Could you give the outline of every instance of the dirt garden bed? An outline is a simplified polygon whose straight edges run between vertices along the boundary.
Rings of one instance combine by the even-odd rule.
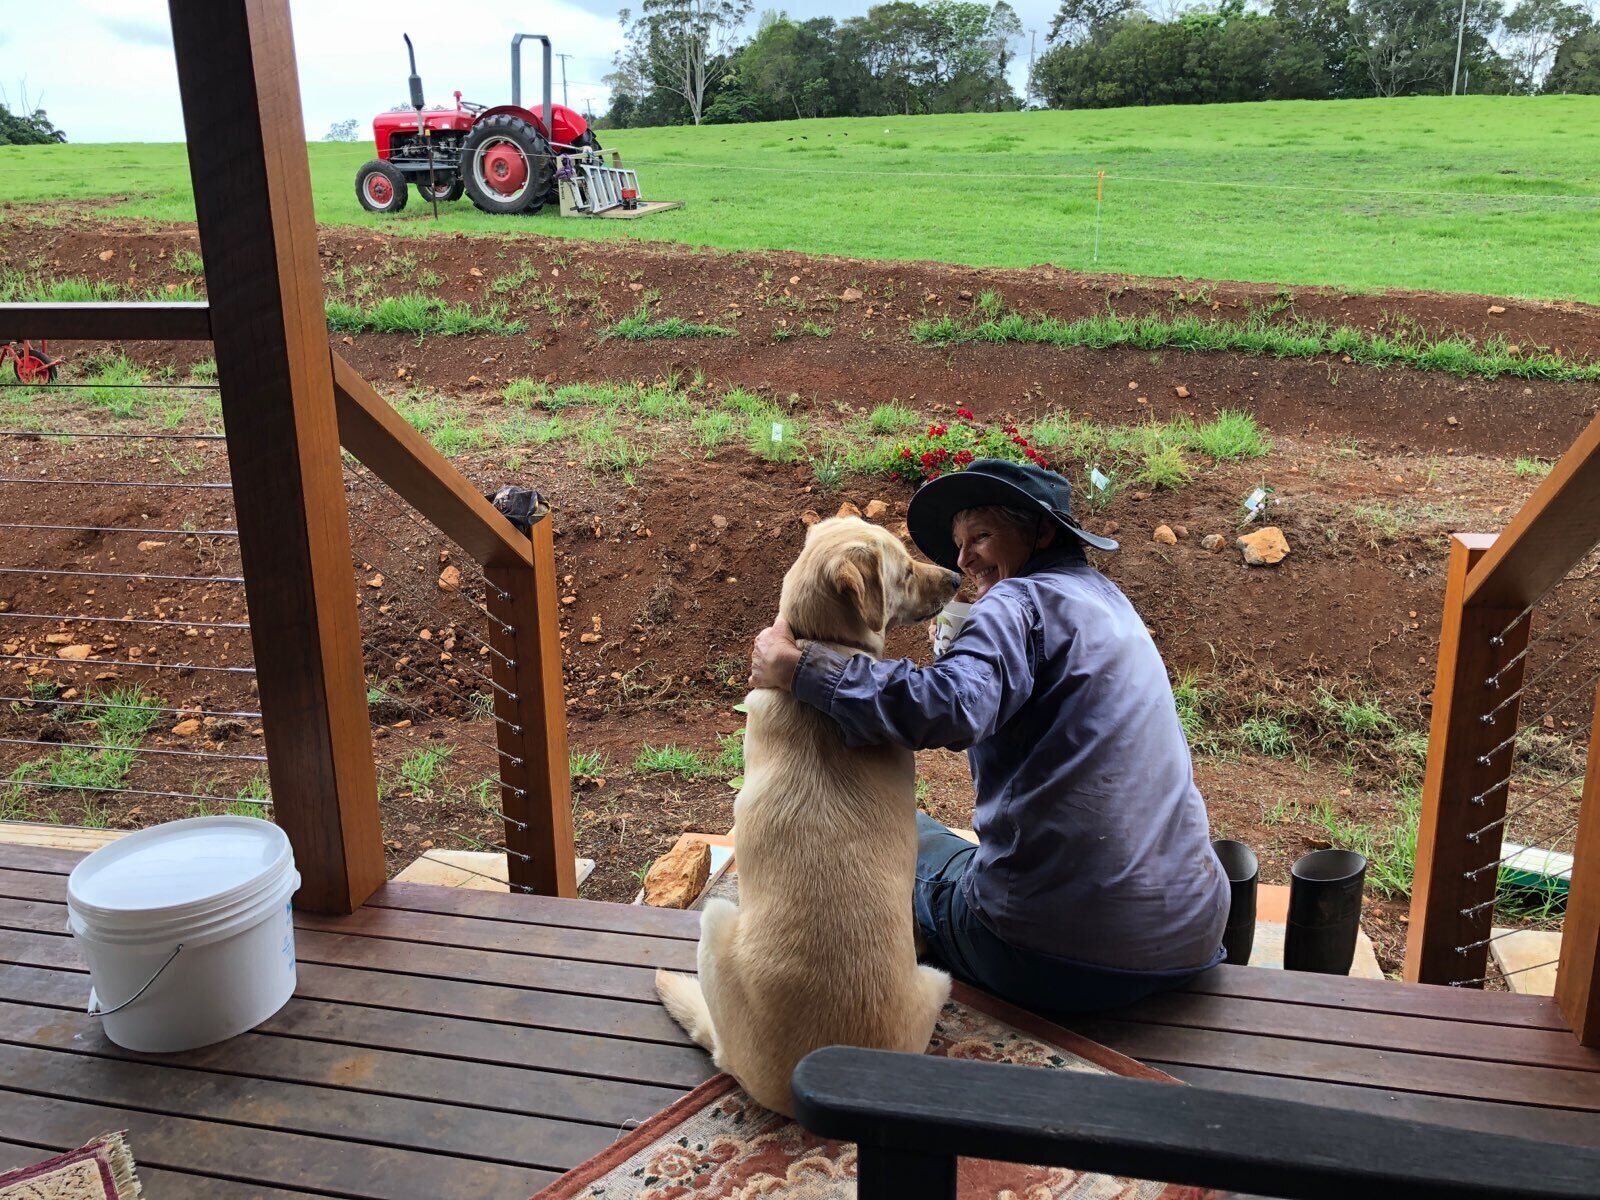
[[[631,899],[639,871],[684,829],[727,830],[733,797],[724,740],[739,729],[744,662],[805,532],[800,514],[881,500],[890,526],[903,517],[910,484],[819,456],[851,440],[880,404],[941,421],[964,405],[981,421],[1034,423],[1062,412],[1106,430],[1247,411],[1272,443],[1266,457],[1214,461],[1185,451],[1189,481],[1165,487],[1131,481],[1088,518],[1125,544],[1100,563],[1144,615],[1180,687],[1217,836],[1241,837],[1262,852],[1265,879],[1281,883],[1294,856],[1354,828],[1382,832],[1414,789],[1432,681],[1448,532],[1499,528],[1595,411],[1600,385],[1368,368],[1338,360],[1013,345],[919,346],[909,329],[927,316],[967,315],[987,291],[1015,310],[1057,316],[1199,312],[1217,320],[1283,312],[1369,329],[1500,338],[1581,361],[1600,355],[1600,322],[1588,308],[1421,295],[1354,295],[1221,284],[1090,279],[1049,270],[1007,271],[530,239],[391,240],[340,233],[322,239],[329,291],[359,304],[417,291],[480,310],[499,303],[521,333],[471,336],[342,335],[337,348],[397,400],[480,485],[534,485],[555,502],[571,745],[583,754],[574,799],[580,851],[599,862],[586,896]],[[500,840],[483,782],[495,772],[491,733],[460,662],[439,663],[438,572],[460,559],[357,486],[351,490],[369,674],[400,700],[378,699],[377,747],[392,867],[429,848]],[[6,563],[62,569],[232,574],[233,546],[199,531],[227,526],[226,494],[175,490],[88,496],[39,487],[8,489],[9,522],[171,528],[144,552],[91,534],[9,533]],[[237,585],[118,583],[90,589],[59,578],[4,576],[0,591],[10,612],[160,613],[194,626],[153,626],[93,644],[93,657],[185,662],[248,663],[247,639],[200,623],[245,619]],[[12,278],[77,278],[139,290],[195,286],[192,231],[95,225],[56,229],[20,221],[0,234],[0,270]],[[170,482],[180,460],[197,478],[223,479],[220,443],[177,442],[158,448],[7,438],[8,475]],[[736,390],[794,422],[815,452],[773,462],[739,430],[708,448],[695,424]],[[1239,531],[1244,495],[1264,483],[1293,553],[1275,569],[1246,569],[1235,551],[1207,552],[1202,537]],[[88,808],[67,791],[20,814],[136,826],[188,812],[186,800],[112,795]],[[248,678],[171,671],[160,679],[166,706],[251,711]],[[922,803],[950,822],[970,821],[969,780],[959,755],[921,755]],[[148,745],[260,754],[259,722],[243,717],[179,736],[164,714]],[[190,379],[204,346],[60,346],[78,364],[117,349],[152,378]],[[726,326],[731,335],[632,341],[606,332],[646,302],[650,316]],[[12,686],[107,688],[141,678],[137,669],[48,666]],[[61,393],[27,407],[85,427],[149,428],[149,412],[120,419]],[[1541,616],[1558,645],[1578,642],[1594,614],[1579,588],[1566,588]],[[1403,901],[1372,893],[1370,926],[1389,968],[1403,945]],[[63,738],[73,731],[35,706],[10,704],[4,736]],[[46,622],[0,623],[13,652],[54,657]],[[259,767],[230,759],[206,775],[208,792],[243,787]],[[649,385],[669,397],[655,405],[604,399],[601,384]],[[126,775],[126,786],[164,790],[173,768],[146,760]],[[640,750],[671,745],[699,755],[676,770],[650,769]],[[596,422],[609,422],[609,461],[584,440]],[[203,393],[177,428],[207,428]],[[437,761],[425,780],[405,766],[429,750]],[[922,654],[922,634],[907,630],[893,649]],[[1172,546],[1151,539],[1160,524],[1186,531]],[[4,755],[6,772],[31,756]]]

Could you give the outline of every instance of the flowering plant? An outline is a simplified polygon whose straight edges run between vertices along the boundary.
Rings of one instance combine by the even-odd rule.
[[[1018,462],[1027,461],[1049,470],[1050,464],[1014,424],[988,425],[981,422],[967,408],[958,408],[951,422],[933,422],[922,433],[894,446],[888,467],[895,476],[915,484],[936,478],[945,473],[962,470],[977,458],[1000,458]]]

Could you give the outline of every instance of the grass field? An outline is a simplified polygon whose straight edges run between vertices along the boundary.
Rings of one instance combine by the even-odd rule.
[[[778,248],[882,259],[933,259],[1004,267],[1048,262],[1077,270],[1332,285],[1356,289],[1411,288],[1600,301],[1593,247],[1600,243],[1600,96],[1427,98],[816,121],[619,131],[601,137],[640,170],[646,197],[686,200],[686,209],[628,223],[487,216],[464,200],[442,208],[438,227],[416,195],[398,217],[371,217],[356,202],[352,177],[373,151],[369,143],[310,146],[318,220],[418,235],[436,230],[660,239],[732,249]],[[119,197],[107,216],[192,220],[186,157],[180,144],[0,148],[12,202]],[[1107,173],[1095,257],[1095,172]]]

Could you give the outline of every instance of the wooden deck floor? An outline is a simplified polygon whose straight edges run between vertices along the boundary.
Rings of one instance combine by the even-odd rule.
[[[221,1045],[176,1056],[138,1056],[112,1046],[82,1011],[88,989],[82,961],[65,930],[65,878],[78,854],[0,844],[0,1168],[31,1162],[111,1128],[126,1128],[153,1198],[203,1197],[525,1197],[712,1073],[706,1057],[687,1043],[653,998],[654,967],[693,968],[697,918],[689,914],[391,883],[350,919],[298,918],[299,988],[295,999],[261,1029]],[[1600,1054],[1578,1048],[1548,1000],[1219,967],[1191,990],[1075,1026],[1082,1032],[1197,1084],[1245,1090],[1578,1144],[1600,1145]]]

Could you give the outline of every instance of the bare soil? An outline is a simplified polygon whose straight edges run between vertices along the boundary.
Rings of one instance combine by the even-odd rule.
[[[924,315],[965,314],[982,291],[997,290],[1010,308],[1059,316],[1200,309],[1233,318],[1284,300],[1273,288],[759,254],[729,254],[667,246],[449,237],[427,243],[325,232],[321,252],[331,288],[350,288],[358,268],[381,295],[416,290],[479,304],[502,300],[529,328],[515,337],[348,336],[335,347],[380,385],[433,390],[486,417],[502,410],[501,388],[522,376],[560,384],[702,376],[709,388],[747,387],[826,427],[892,400],[939,418],[960,407],[1023,421],[1060,409],[1106,424],[1250,410],[1274,439],[1268,459],[1206,468],[1181,490],[1124,491],[1090,521],[1125,545],[1099,563],[1142,613],[1171,669],[1203,680],[1218,750],[1196,759],[1217,836],[1242,837],[1262,854],[1264,880],[1284,882],[1293,857],[1329,839],[1311,813],[1321,803],[1349,821],[1379,825],[1392,818],[1400,766],[1386,744],[1341,741],[1307,718],[1288,757],[1252,754],[1233,738],[1240,721],[1259,711],[1315,713],[1318,693],[1375,698],[1403,729],[1426,730],[1449,532],[1499,529],[1538,483],[1513,471],[1518,456],[1557,457],[1596,412],[1600,387],[1365,368],[1336,361],[1002,346],[918,347],[907,326]],[[586,896],[631,900],[639,872],[685,828],[724,832],[732,822],[728,770],[688,778],[633,769],[641,745],[682,744],[715,758],[719,737],[736,732],[750,639],[774,614],[780,580],[804,538],[800,512],[883,499],[888,524],[904,517],[906,484],[858,476],[824,489],[806,464],[772,464],[734,447],[710,459],[670,450],[633,471],[632,485],[585,468],[560,445],[467,453],[457,463],[485,490],[506,482],[536,487],[554,501],[571,744],[604,762],[575,783],[579,851],[598,860]],[[431,847],[499,843],[492,723],[472,696],[488,693],[477,575],[461,555],[353,477],[349,492],[368,675],[389,683],[373,709],[391,869]],[[146,746],[240,756],[263,753],[259,719],[205,714],[255,711],[250,676],[108,665],[106,661],[249,666],[249,636],[214,623],[246,621],[242,587],[227,583],[0,574],[4,653],[57,660],[8,662],[3,737],[83,740],[65,706],[25,701],[144,681],[169,707],[201,711],[196,733],[171,733],[185,714],[166,714]],[[39,486],[6,488],[8,523],[176,530],[170,535],[8,529],[5,564],[71,570],[209,576],[239,573],[231,521],[226,491]],[[1597,310],[1469,296],[1294,291],[1292,311],[1377,330],[1412,322],[1433,333],[1493,334],[1581,359],[1600,354]],[[0,232],[0,269],[161,287],[196,281],[172,269],[173,251],[197,247],[189,229],[17,222]],[[9,478],[174,481],[174,453],[195,481],[227,479],[221,442],[59,441],[8,436],[2,446]],[[186,798],[61,792],[29,799],[28,815],[133,827],[191,812]],[[1294,549],[1277,568],[1246,569],[1235,550],[1203,551],[1203,535],[1236,533],[1242,496],[1262,481],[1274,487],[1272,516]],[[146,755],[125,781],[133,789],[231,795],[261,764]],[[631,343],[600,335],[654,292],[651,313],[727,323],[736,336]],[[924,807],[953,824],[970,822],[970,783],[960,755],[923,754]],[[1564,587],[1538,616],[1552,656],[1587,636],[1595,613],[1582,582]],[[1404,903],[1371,895],[1368,925],[1391,969],[1403,944]],[[184,374],[210,347],[147,343],[119,348],[138,362]],[[1593,667],[1586,650],[1535,687],[1531,703],[1552,701]],[[88,628],[91,662],[62,663],[46,635]],[[173,625],[93,625],[16,618],[25,613],[153,618]],[[450,748],[431,782],[401,770],[421,749]],[[1584,702],[1556,714],[1552,738],[1585,721]],[[0,770],[40,756],[37,748],[4,745]],[[53,397],[73,429],[105,425]],[[902,631],[893,650],[923,655],[921,632]],[[1161,523],[1186,530],[1172,547],[1150,540]],[[831,330],[828,337],[781,332],[808,320]],[[460,592],[439,587],[447,566],[464,571]],[[70,361],[108,347],[61,344]],[[496,293],[495,281],[515,272],[519,286]]]

